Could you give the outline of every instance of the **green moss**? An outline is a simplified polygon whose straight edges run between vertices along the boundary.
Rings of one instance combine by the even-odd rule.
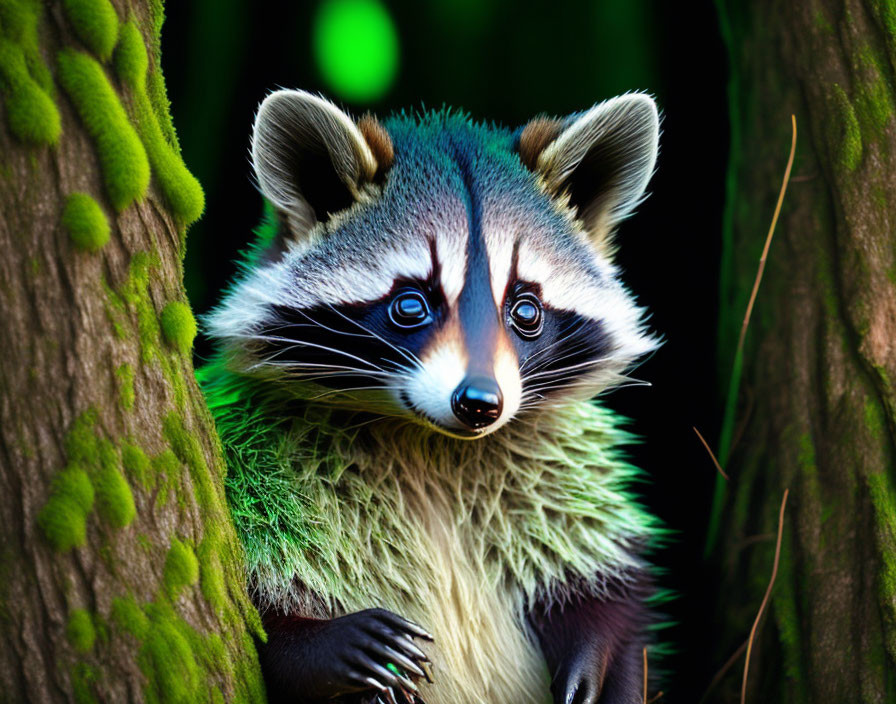
[[[202,450],[196,437],[187,430],[181,418],[177,413],[172,412],[167,414],[163,422],[163,432],[177,457],[188,466],[193,477],[197,479],[206,474],[208,470]]]
[[[137,252],[131,259],[128,278],[115,290],[104,281],[103,285],[106,296],[106,310],[118,337],[125,340],[131,332],[132,328],[130,314],[136,315],[136,334],[140,342],[142,362],[150,362],[158,355],[159,323],[149,291],[151,271],[159,266],[159,258],[146,252]]]
[[[847,95],[840,85],[835,83],[830,88],[829,97],[838,118],[830,121],[828,131],[828,138],[830,147],[837,165],[847,171],[853,171],[860,165],[863,152],[862,135],[855,110]]]
[[[122,25],[120,33],[120,40],[115,50],[114,63],[117,74],[121,80],[135,90],[144,90],[146,83],[146,76],[149,64],[147,55],[142,36],[139,29],[133,20],[129,20]]]
[[[177,300],[166,305],[161,314],[161,328],[167,341],[174,347],[184,353],[188,353],[192,348],[193,342],[197,332],[197,327],[195,318],[188,304]]]
[[[85,193],[72,193],[67,199],[61,218],[62,223],[68,231],[72,240],[77,247],[88,252],[95,252],[99,250],[109,241],[110,233],[110,227],[108,221],[99,204],[89,195]]]
[[[125,443],[122,447],[122,464],[127,474],[140,484],[145,487],[147,484],[151,470],[151,464],[150,460],[141,448],[131,443]]]
[[[163,581],[169,597],[174,598],[181,592],[184,587],[196,584],[199,579],[199,564],[196,556],[191,546],[175,538],[172,542],[166,558],[163,574]]]
[[[8,124],[11,132],[20,141],[37,145],[54,144],[58,141],[61,131],[61,122],[58,110],[52,98],[47,92],[31,75],[22,46],[4,38],[0,38],[0,85],[2,89]]]
[[[211,607],[220,615],[224,613],[227,605],[227,595],[223,569],[218,556],[218,542],[214,536],[207,536],[200,544],[198,550],[198,558],[200,569],[200,586],[202,594]]]
[[[94,489],[86,472],[77,466],[70,466],[54,478],[49,499],[38,515],[38,523],[51,545],[58,551],[65,551],[85,545],[86,540],[86,522],[94,502]]]
[[[158,493],[155,501],[162,506],[166,505],[172,488],[179,481],[183,465],[171,449],[167,449],[152,458],[152,488],[158,487]]]
[[[58,55],[58,78],[74,105],[88,132],[96,144],[105,186],[112,205],[118,212],[144,196],[149,185],[150,171],[145,150],[100,64],[85,54],[64,48]]]
[[[118,452],[109,440],[101,440],[101,468],[93,475],[93,483],[97,500],[97,511],[104,521],[117,528],[124,528],[132,522],[136,515],[136,510],[132,493],[127,481],[120,469],[120,462]]]
[[[185,224],[190,224],[200,217],[204,208],[204,195],[200,185],[187,168],[178,152],[165,138],[157,117],[146,91],[146,72],[149,64],[143,39],[137,26],[132,21],[125,24],[122,31],[122,40],[116,52],[116,69],[121,80],[133,90],[134,109],[139,133],[147,152],[153,172],[174,215]]]
[[[813,20],[816,27],[822,32],[826,34],[832,34],[834,29],[830,22],[828,20],[824,12],[820,9],[817,9],[813,16]]]
[[[224,500],[211,480],[209,469],[199,442],[195,436],[186,429],[180,416],[173,412],[167,415],[163,422],[163,433],[179,460],[189,468],[196,494],[195,498],[201,508],[205,511],[207,516],[212,516],[211,512],[221,508]]]
[[[242,702],[262,702],[267,701],[265,686],[257,659],[244,658],[237,663],[237,680],[241,683],[245,693]],[[255,645],[249,632],[244,632],[242,638],[242,646],[245,652],[250,653],[256,652]],[[261,627],[259,618],[257,637],[261,637],[262,642],[266,642],[266,635]],[[250,623],[250,632],[253,627]]]
[[[28,25],[32,22],[36,9],[33,2],[26,0],[1,0],[0,5],[0,32],[8,38],[20,41]]]
[[[43,3],[33,0],[3,0],[0,4],[0,34],[20,46],[24,54],[26,63],[31,76],[48,95],[52,96],[54,92],[53,80],[41,54],[38,32],[38,27],[41,19]]]
[[[71,676],[73,697],[76,704],[96,704],[98,700],[94,692],[95,685],[99,678],[99,674],[96,668],[91,665],[82,662],[75,665],[72,669]]]
[[[865,426],[874,438],[884,438],[886,429],[885,416],[878,402],[872,398],[866,398],[864,405],[864,412]]]
[[[170,105],[167,95],[164,78],[159,62],[161,42],[161,32],[164,21],[164,7],[161,0],[153,0],[150,7],[152,18],[152,31],[150,39],[151,64],[147,80],[147,91],[149,99],[165,139],[174,149],[179,150],[179,146],[170,111]]]
[[[66,629],[66,635],[76,652],[85,654],[92,650],[96,639],[96,631],[93,620],[89,612],[83,609],[76,609],[70,615]]]
[[[149,629],[149,620],[135,600],[133,596],[113,598],[111,609],[111,620],[118,628],[140,640],[144,638]]]
[[[118,39],[118,19],[115,9],[109,0],[63,0],[63,6],[70,23],[79,39],[94,53],[102,60],[106,60],[110,57]]]
[[[784,655],[784,666],[788,677],[795,682],[800,682],[802,671],[801,662],[802,644],[798,607],[794,586],[795,573],[793,567],[792,556],[789,540],[785,540],[782,545],[782,549],[779,566],[779,575],[772,602],[775,620],[778,627]]]
[[[807,432],[798,437],[798,462],[801,468],[806,471],[817,472],[814,446],[811,437]]]
[[[99,462],[99,444],[95,432],[95,427],[98,421],[98,411],[92,407],[78,415],[66,435],[64,443],[67,455],[70,460],[87,464]]]
[[[870,6],[881,23],[890,46],[896,41],[896,4],[891,0],[872,0]]]
[[[140,341],[143,360],[148,361],[153,358],[158,344],[159,336],[159,327],[154,307],[149,294],[150,275],[151,269],[157,265],[157,261],[146,252],[137,252],[132,259],[129,278],[122,290],[125,299],[135,312],[137,316],[137,330]]]
[[[878,528],[879,552],[883,563],[879,575],[882,600],[888,611],[888,620],[896,625],[896,488],[891,480],[884,472],[868,474],[867,482]]]
[[[203,639],[202,646],[199,655],[205,666],[210,670],[220,669],[228,658],[227,649],[221,636],[216,633],[211,633]]]
[[[199,219],[203,212],[205,205],[204,194],[198,180],[190,173],[179,154],[166,142],[146,96],[142,94],[135,96],[138,128],[146,149],[156,178],[172,212],[183,224],[188,225]]]
[[[168,704],[188,704],[201,699],[202,677],[190,640],[189,626],[166,605],[150,604],[145,608],[150,619],[150,626],[138,657],[139,664],[147,680],[145,695],[147,701]]]
[[[132,365],[126,363],[120,366],[116,370],[116,377],[119,387],[119,397],[122,407],[126,410],[132,410],[135,402],[135,391],[134,387],[135,375],[135,371]]]

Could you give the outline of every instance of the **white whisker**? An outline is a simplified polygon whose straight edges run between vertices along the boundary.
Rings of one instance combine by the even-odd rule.
[[[356,361],[374,368],[380,371],[386,371],[374,363],[341,350],[327,346],[305,341],[299,341],[283,337],[253,334],[244,336],[248,339],[253,340],[267,342],[283,342],[295,347],[308,347],[334,353],[345,356]]]
[[[403,356],[418,368],[422,368],[422,362],[418,357],[408,350],[401,348],[385,339],[357,321],[347,316],[337,309],[331,303],[327,306],[334,312],[363,331],[367,333],[372,337],[382,342]]]

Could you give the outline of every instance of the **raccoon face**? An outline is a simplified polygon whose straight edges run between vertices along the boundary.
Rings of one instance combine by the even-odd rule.
[[[449,112],[394,117],[381,124],[368,116],[357,122],[325,100],[301,91],[278,91],[262,102],[256,120],[251,151],[260,190],[272,207],[277,235],[261,248],[206,324],[239,371],[258,376],[310,401],[405,418],[450,435],[467,438],[483,436],[515,418],[532,417],[554,405],[592,396],[620,380],[626,367],[657,344],[644,330],[641,311],[620,282],[612,260],[612,230],[641,201],[656,160],[659,118],[653,101],[643,93],[621,96],[564,119],[537,118],[516,132],[479,124]]]

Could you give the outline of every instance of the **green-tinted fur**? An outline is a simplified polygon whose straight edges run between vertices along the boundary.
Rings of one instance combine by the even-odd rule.
[[[260,604],[326,616],[377,606],[388,608],[435,630],[447,659],[462,658],[478,667],[477,635],[468,628],[483,608],[500,634],[521,633],[525,607],[535,596],[562,599],[569,579],[581,575],[599,595],[603,582],[594,583],[595,574],[607,579],[643,565],[636,556],[661,532],[655,520],[640,509],[626,488],[638,472],[621,457],[616,447],[631,440],[611,413],[588,401],[572,403],[530,423],[521,418],[479,441],[456,440],[394,419],[366,425],[363,418],[321,407],[286,406],[256,390],[259,384],[234,376],[219,362],[206,367],[200,375],[229,460],[227,487],[232,512],[248,558],[250,578]],[[529,665],[532,691],[544,691],[544,665],[534,645],[508,642],[504,649],[508,662],[508,681],[489,683],[490,692],[517,691],[521,663]],[[438,581],[446,574],[433,564],[451,559],[462,553],[478,592],[454,594],[450,599],[462,601],[469,622],[450,622],[442,608],[450,592],[460,587]],[[434,535],[443,533],[445,542],[456,541],[463,549],[450,555]],[[510,603],[491,603],[484,595],[511,593]],[[469,697],[464,681],[442,684]]]

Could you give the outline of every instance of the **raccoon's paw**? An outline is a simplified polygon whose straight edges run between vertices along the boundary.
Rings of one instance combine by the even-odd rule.
[[[425,630],[413,623],[384,609],[375,608],[354,613],[332,620],[328,625],[327,639],[332,645],[331,673],[333,680],[341,683],[347,690],[360,691],[366,689],[378,689],[378,697],[389,704],[412,704],[418,689],[411,676],[428,678],[424,668],[429,659],[411,640],[416,637],[431,641],[432,637]],[[396,698],[396,691],[402,696]]]

